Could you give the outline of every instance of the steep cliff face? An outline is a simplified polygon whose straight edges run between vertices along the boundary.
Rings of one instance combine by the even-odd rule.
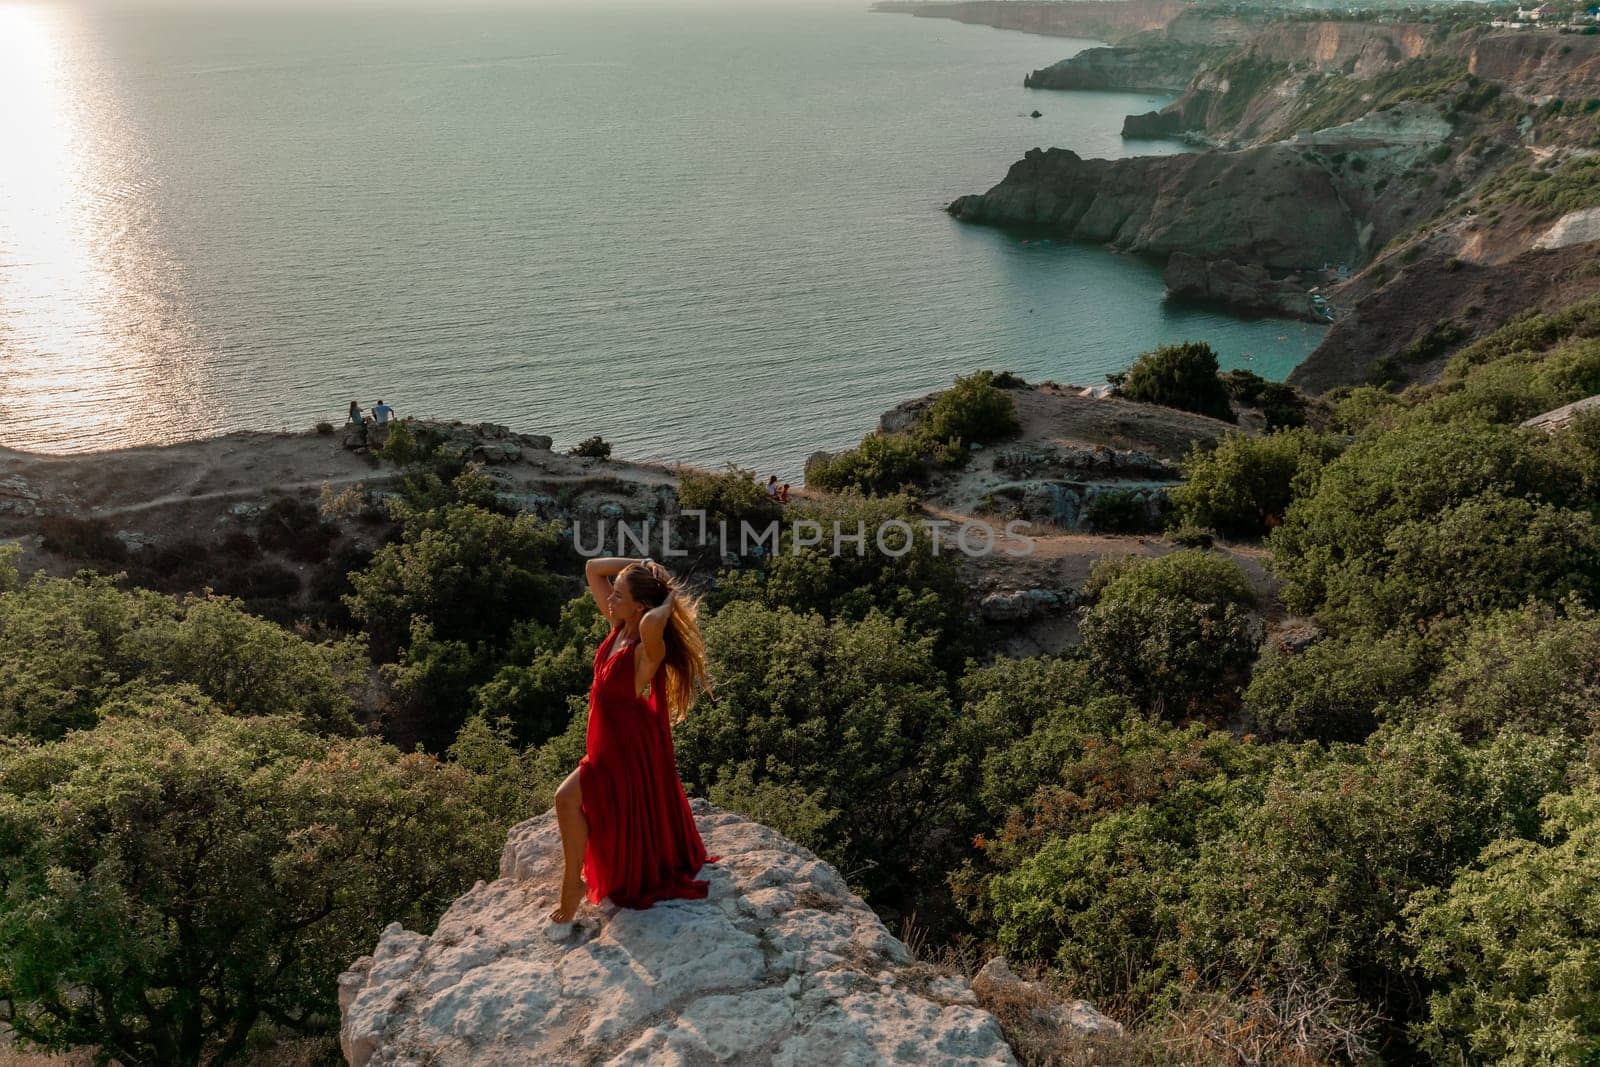
[[[1290,376],[1288,381],[1312,393],[1366,381],[1380,362],[1385,373],[1401,380],[1426,381],[1436,377],[1451,353],[1527,310],[1552,312],[1600,292],[1600,274],[1593,266],[1600,261],[1600,241],[1554,249],[1534,250],[1491,265],[1471,263],[1437,252],[1421,255],[1375,288],[1371,287],[1329,331],[1322,342]],[[1411,361],[1406,355],[1443,324],[1453,327],[1454,342],[1446,346],[1421,348],[1422,359]],[[1348,299],[1335,292],[1335,301]]]
[[[1092,48],[1024,76],[1024,86],[1031,88],[1057,90],[1102,90],[1179,92],[1186,88],[1207,61],[1215,59],[1218,53],[1214,48],[1160,45]]]
[[[340,977],[341,1043],[351,1066],[508,1067],[551,1063],[666,1064],[940,1064],[1002,1067],[1016,1062],[995,1017],[982,1009],[967,982],[917,963],[831,867],[768,828],[695,800],[696,821],[715,861],[700,872],[711,884],[707,900],[665,902],[643,911],[583,908],[570,936],[552,942],[545,917],[557,894],[562,859],[553,813],[512,829],[496,882],[479,884],[451,905],[431,936],[389,926],[373,952]],[[1117,1025],[1081,1002],[1058,1006],[1061,1026],[1086,1032],[1117,1031]],[[1002,979],[1003,963],[984,971],[990,980]]]
[[[1044,35],[1096,39],[1115,44],[1142,33],[1163,29],[1191,7],[1185,0],[1076,0],[1067,3],[1042,0],[961,0],[954,2],[919,2],[915,0],[888,0],[873,4],[872,11],[910,14],[915,17],[944,18],[962,22]]]
[[[1336,71],[1358,78],[1371,78],[1406,61],[1420,56],[1428,49],[1428,33],[1433,27],[1419,24],[1329,21],[1275,23],[1263,29],[1251,44],[1252,49],[1261,59],[1289,64],[1308,64],[1316,71]]]
[[[1239,152],[1133,158],[1118,160],[1084,159],[1064,149],[1033,150],[1012,167],[1002,182],[984,194],[960,197],[947,210],[965,221],[1040,229],[1162,259],[1178,250],[1206,260],[1231,260],[1277,270],[1309,268],[1364,259],[1365,249],[1361,228],[1327,169],[1286,145],[1269,145]]]
[[[1214,144],[1239,145],[1266,142],[1304,130],[1354,119],[1381,103],[1384,94],[1453,73],[1465,77],[1467,64],[1460,57],[1441,60],[1438,70],[1420,68],[1430,43],[1423,28],[1405,24],[1321,21],[1277,23],[1262,28],[1247,42],[1221,56],[1208,56],[1179,98],[1158,112],[1128,117],[1124,137],[1202,135]],[[1401,73],[1405,86],[1391,86],[1383,81]]]
[[[1600,98],[1600,36],[1560,35],[1522,31],[1507,31],[1471,40],[1464,50],[1469,72],[1482,79],[1506,85],[1512,92],[1531,101],[1551,96],[1573,99]]]

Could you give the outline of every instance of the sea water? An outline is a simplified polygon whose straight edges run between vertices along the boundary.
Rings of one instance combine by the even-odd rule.
[[[863,5],[661,2],[646,4],[257,7],[0,4],[0,444],[57,453],[161,442],[244,429],[304,429],[382,397],[399,413],[498,422],[553,437],[559,449],[599,433],[624,457],[737,464],[797,481],[806,453],[853,444],[885,408],[981,368],[1010,369],[1031,380],[1095,383],[1159,342],[1205,338],[1233,365],[1281,379],[1320,339],[1319,327],[1167,306],[1157,266],[1090,245],[1043,241],[954,222],[941,209],[957,195],[988,189],[1029,147],[1062,145],[1089,157],[1184,150],[1177,143],[1121,142],[1121,118],[1166,102],[1148,94],[1025,91],[1022,75],[1093,44],[871,12]]]

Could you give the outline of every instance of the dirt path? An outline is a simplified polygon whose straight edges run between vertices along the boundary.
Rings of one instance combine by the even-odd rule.
[[[190,505],[207,501],[226,499],[247,499],[261,496],[260,488],[252,487],[183,494],[173,494],[139,502],[109,507],[90,505],[87,512],[88,517],[101,518],[144,512],[177,505]],[[273,491],[291,494],[309,490],[319,490],[324,486],[338,486],[395,480],[398,475],[392,473],[373,476],[346,475],[328,479],[273,485]]]

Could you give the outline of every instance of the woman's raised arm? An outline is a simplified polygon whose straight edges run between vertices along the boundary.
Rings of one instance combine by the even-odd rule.
[[[585,571],[588,587],[602,615],[615,626],[615,620],[612,616],[608,607],[608,602],[612,589],[611,576],[619,573],[629,565],[642,561],[628,557],[595,557],[586,560]]]
[[[648,657],[658,663],[665,654],[664,633],[672,612],[677,594],[669,583],[666,596],[662,603],[648,610],[641,616],[639,626],[641,643]]]

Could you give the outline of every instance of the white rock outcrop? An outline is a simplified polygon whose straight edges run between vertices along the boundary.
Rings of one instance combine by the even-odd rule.
[[[1535,241],[1534,247],[1540,249],[1556,249],[1600,240],[1600,207],[1573,211],[1563,216]]]
[[[1600,410],[1600,394],[1578,400],[1547,412],[1532,417],[1523,421],[1520,426],[1524,428],[1538,428],[1553,432],[1567,428],[1581,415]]]
[[[700,872],[711,883],[708,900],[664,902],[646,910],[583,908],[572,936],[561,944],[548,940],[546,915],[555,900],[560,872],[559,838],[552,813],[514,827],[502,857],[500,879],[479,883],[451,905],[428,937],[391,924],[372,954],[340,977],[341,1044],[352,1066],[583,1063],[672,1065],[709,1063],[1002,1065],[1016,1062],[996,1019],[982,1008],[966,982],[917,963],[833,868],[769,828],[695,800],[695,816],[710,853],[722,858]]]

